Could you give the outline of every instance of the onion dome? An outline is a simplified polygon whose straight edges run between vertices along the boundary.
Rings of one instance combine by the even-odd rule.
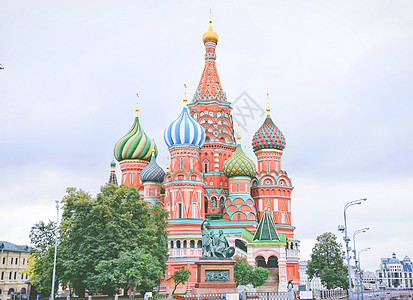
[[[252,140],[252,144],[254,152],[259,150],[266,149],[271,149],[284,150],[286,142],[285,143],[285,138],[280,129],[275,125],[270,116],[270,109],[268,104],[267,106],[267,116],[263,124],[257,131],[254,135]]]
[[[159,183],[163,182],[165,175],[165,173],[163,169],[156,163],[155,153],[154,149],[153,151],[150,162],[145,168],[141,171],[140,178],[142,182],[155,182]]]
[[[152,150],[155,150],[155,155],[157,155],[157,148],[155,144],[146,134],[142,128],[140,124],[138,114],[139,110],[138,105],[136,109],[135,108],[136,114],[135,121],[130,129],[127,134],[118,141],[115,146],[114,151],[115,158],[119,161],[130,159],[137,159],[149,161],[151,157]]]
[[[164,135],[164,139],[168,147],[180,145],[190,145],[202,147],[205,141],[205,133],[204,129],[190,114],[186,104],[187,101],[186,96],[186,92],[185,90],[184,107],[181,113],[178,118],[169,125],[165,130]]]
[[[212,26],[212,20],[209,21],[210,25],[208,30],[203,36],[203,41],[204,43],[209,42],[213,42],[217,44],[218,43],[219,37],[217,33],[213,31]]]
[[[116,163],[114,159],[113,159],[110,164],[111,167],[116,167]]]
[[[239,137],[238,139],[238,144],[236,149],[232,156],[227,160],[225,162],[223,168],[223,172],[225,176],[229,178],[234,177],[240,176],[247,177],[253,177],[256,172],[256,167],[254,163],[251,159],[247,157],[242,148],[240,144]]]

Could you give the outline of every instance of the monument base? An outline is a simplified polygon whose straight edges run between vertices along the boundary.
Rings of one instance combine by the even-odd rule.
[[[226,294],[238,294],[238,289],[235,283],[234,276],[234,267],[235,261],[231,259],[203,258],[200,258],[198,262],[196,262],[197,268],[197,282],[192,290],[192,293],[197,295],[200,294],[211,294],[215,293]]]

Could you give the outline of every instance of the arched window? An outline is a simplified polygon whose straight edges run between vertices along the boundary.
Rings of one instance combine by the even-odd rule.
[[[222,197],[220,199],[220,208],[224,208],[225,199],[226,198]]]
[[[239,213],[237,216],[237,220],[239,221],[241,217],[241,215]]]
[[[130,177],[130,183],[133,184],[133,175],[131,172]]]
[[[208,163],[204,163],[204,172],[207,173],[208,171]]]
[[[180,170],[183,170],[183,159],[181,156],[180,161]]]
[[[180,249],[181,247],[181,242],[179,240],[175,243],[177,244],[177,248]]]
[[[267,161],[267,172],[271,171],[270,170],[270,163],[271,162]]]
[[[204,197],[204,213],[208,213],[208,198],[206,197]]]
[[[171,241],[170,244],[170,248],[173,249],[174,247],[174,241]]]
[[[187,248],[187,242],[186,239],[183,243],[183,248]]]
[[[198,240],[197,244],[197,248],[202,248],[202,241],[200,240]]]
[[[192,240],[190,242],[190,248],[195,248],[195,242],[196,241]]]
[[[217,199],[214,195],[212,198],[211,196],[211,207],[217,207]]]
[[[182,218],[182,205],[180,202],[178,205],[178,218]]]

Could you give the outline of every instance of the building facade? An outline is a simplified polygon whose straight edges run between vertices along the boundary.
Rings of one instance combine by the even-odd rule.
[[[285,138],[271,118],[269,104],[263,124],[254,135],[252,145],[258,165],[244,153],[240,135],[236,138],[230,104],[223,89],[218,73],[215,53],[219,38],[210,21],[209,30],[202,36],[205,47],[205,65],[196,92],[189,104],[185,93],[180,115],[165,129],[164,140],[168,148],[170,160],[165,172],[155,161],[158,154],[156,143],[144,132],[139,120],[137,107],[135,119],[131,128],[115,145],[114,155],[120,166],[121,172],[121,184],[137,186],[142,198],[150,205],[158,205],[169,212],[168,231],[169,258],[165,279],[159,289],[170,292],[172,285],[171,277],[174,272],[184,266],[191,271],[191,276],[182,291],[193,288],[197,277],[197,269],[195,263],[202,255],[202,247],[201,224],[205,219],[209,219],[209,229],[217,233],[222,229],[236,250],[235,255],[245,257],[251,265],[258,265],[272,269],[278,279],[274,283],[280,291],[285,291],[289,279],[293,279],[295,285],[299,285],[299,247],[300,241],[295,238],[291,215],[291,194],[293,189],[291,180],[280,164],[285,145]],[[259,227],[268,227],[257,235]],[[115,174],[111,174],[110,182],[114,183]]]
[[[410,258],[406,255],[403,260],[398,260],[395,253],[393,253],[391,258],[382,258],[380,268],[377,272],[377,278],[378,282],[382,287],[384,283],[388,288],[413,288],[412,263]]]
[[[27,281],[29,276],[23,271],[27,269],[28,257],[30,250],[28,246],[15,245],[6,241],[0,241],[0,299],[3,300],[11,299],[13,295],[21,295],[22,298],[26,298],[30,293],[30,286]]]
[[[300,272],[300,285],[305,286],[306,291],[307,290],[316,291],[326,290],[326,288],[322,283],[320,278],[318,277],[314,277],[310,279],[307,273],[307,267],[308,261],[301,261],[299,262]]]

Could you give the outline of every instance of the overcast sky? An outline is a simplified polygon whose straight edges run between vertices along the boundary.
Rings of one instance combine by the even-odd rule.
[[[370,232],[357,235],[357,249],[371,247],[370,252],[362,254],[362,267],[372,270],[378,269],[381,257],[389,257],[393,251],[401,258],[413,255],[413,138],[412,102],[413,90],[413,1],[186,1],[166,2],[144,1],[34,1],[2,0],[0,4],[0,63],[5,67],[0,72],[0,162],[0,239],[19,244],[27,244],[30,227],[36,222],[56,218],[55,200],[63,198],[67,187],[78,187],[95,195],[108,180],[114,145],[128,130],[133,122],[137,90],[140,95],[140,121],[146,133],[156,140],[159,150],[158,162],[165,168],[168,153],[163,137],[164,128],[177,117],[182,108],[183,84],[187,82],[190,99],[196,90],[204,64],[202,35],[207,30],[211,7],[214,30],[221,36],[217,48],[217,65],[223,88],[232,103],[245,91],[264,110],[269,91],[272,118],[285,135],[287,144],[282,159],[283,168],[293,180],[292,211],[296,237],[301,240],[301,259],[308,259],[317,235],[330,231],[343,240],[336,226],[343,223],[343,207],[349,201],[367,196],[368,202],[348,209],[349,234],[362,227],[370,227]],[[265,118],[257,112],[245,120],[248,130],[241,130],[242,143],[248,147],[248,156],[255,158],[251,148],[251,138]]]

